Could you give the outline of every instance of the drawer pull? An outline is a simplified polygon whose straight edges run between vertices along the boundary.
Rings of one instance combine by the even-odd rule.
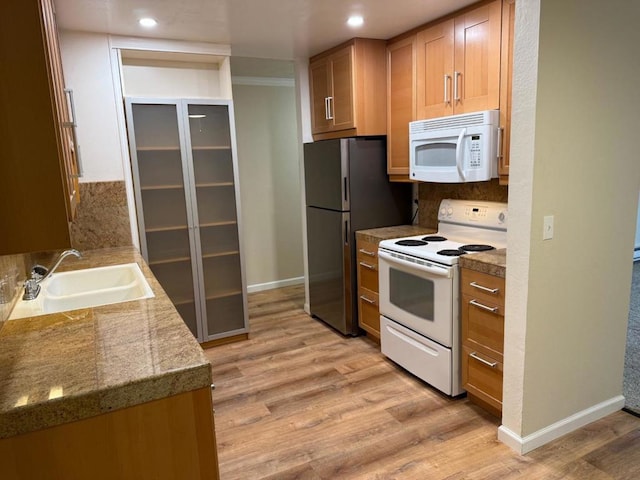
[[[490,362],[480,357],[475,353],[477,352],[473,352],[468,355],[476,360],[491,368],[495,368],[497,366],[497,362]]]
[[[470,286],[492,294],[496,294],[501,290],[498,288],[489,288],[476,283],[477,282],[470,282]]]
[[[359,262],[360,266],[361,266],[370,270],[376,271],[377,269],[375,265],[373,265],[363,262]]]
[[[363,249],[359,249],[359,252],[363,254],[371,257],[375,257],[377,255],[375,254],[377,253],[373,252]]]
[[[374,300],[370,299],[363,295],[361,295],[360,298],[367,303],[371,304],[372,305],[377,305],[377,302]]]
[[[493,313],[497,313],[499,309],[499,307],[493,307],[487,306],[473,299],[469,301],[470,304],[482,309],[489,311]]]

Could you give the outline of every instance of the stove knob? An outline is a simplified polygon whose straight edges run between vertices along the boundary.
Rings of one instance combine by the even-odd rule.
[[[447,211],[447,215],[449,216],[452,215],[453,211],[453,208],[452,207],[448,207]]]
[[[440,210],[440,215],[443,216],[446,214],[446,208],[444,207],[443,206]]]
[[[503,211],[502,213],[501,211],[498,217],[500,223],[504,223],[506,220],[506,213]]]

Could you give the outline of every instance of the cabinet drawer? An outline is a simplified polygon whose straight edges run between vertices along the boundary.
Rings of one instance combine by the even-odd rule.
[[[359,286],[363,287],[377,294],[378,290],[378,256],[377,251],[378,247],[377,243],[362,241],[357,241],[358,280]]]
[[[378,298],[378,294],[367,289],[361,288],[359,291],[358,301],[359,309],[359,326],[368,333],[378,339],[380,338],[380,320]]]
[[[357,243],[357,256],[358,260],[377,265],[378,261],[378,244],[376,243],[369,242],[358,240]]]
[[[477,300],[487,302],[504,307],[505,303],[505,282],[504,278],[499,277],[463,268],[461,271],[461,293],[475,297]]]
[[[377,293],[379,291],[378,282],[378,268],[377,263],[364,261],[365,260],[358,260],[358,271],[359,285],[362,287]]]
[[[462,377],[463,387],[471,394],[477,397],[500,412],[502,408],[503,378],[503,364],[489,356],[484,355],[477,351],[463,345],[462,368]]]
[[[501,361],[503,359],[504,329],[504,324],[503,307],[483,301],[479,301],[474,296],[462,295],[462,343],[467,345],[471,348],[475,348],[480,349],[483,353],[491,355]],[[489,311],[488,308],[495,308],[496,312]]]

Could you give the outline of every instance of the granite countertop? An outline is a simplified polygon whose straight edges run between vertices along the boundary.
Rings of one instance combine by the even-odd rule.
[[[386,239],[405,237],[417,235],[435,233],[436,229],[412,225],[400,225],[398,226],[394,226],[377,228],[365,230],[356,231],[356,236],[358,239],[372,243],[376,243]]]
[[[133,246],[86,251],[82,259],[68,258],[60,265],[60,271],[136,262],[141,268],[155,295],[153,298],[97,307],[6,321],[0,330],[0,439],[90,417],[127,407],[208,386],[212,383],[210,364],[196,340],[186,326],[139,253]]]
[[[475,253],[472,255],[461,256],[459,261],[462,268],[465,268],[495,276],[505,278],[506,272],[506,249],[498,249],[490,251]]]

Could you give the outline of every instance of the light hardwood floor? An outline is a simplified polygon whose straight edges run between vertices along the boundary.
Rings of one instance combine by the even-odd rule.
[[[640,479],[640,419],[621,411],[570,434],[525,456],[519,456],[496,439],[499,421],[463,398],[451,400],[405,372],[384,357],[376,344],[363,337],[346,338],[303,313],[304,291],[302,285],[249,295],[251,333],[248,341],[208,349],[206,353],[213,364],[215,421],[222,480],[243,479],[456,479]]]

